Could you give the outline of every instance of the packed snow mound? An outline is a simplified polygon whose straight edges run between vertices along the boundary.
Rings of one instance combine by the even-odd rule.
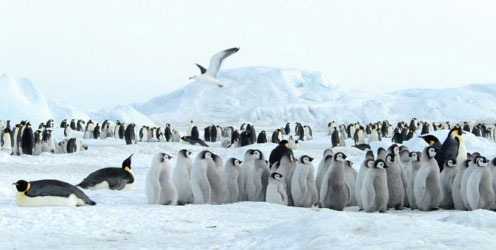
[[[156,126],[155,122],[145,115],[136,110],[135,108],[130,105],[121,105],[108,109],[103,109],[96,113],[90,113],[90,115],[94,120],[99,121],[109,120],[112,121],[116,121],[118,120],[127,124],[133,122],[138,126],[146,125],[149,126]]]
[[[190,120],[208,123],[217,121],[238,122],[246,121],[261,124],[279,124],[286,121],[299,121],[312,124],[323,125],[332,120],[340,122],[373,122],[387,119],[392,122],[403,120],[409,120],[413,117],[423,120],[434,121],[493,121],[496,116],[496,84],[478,84],[446,89],[409,89],[383,94],[373,95],[357,91],[344,91],[326,82],[319,73],[295,70],[261,67],[248,67],[221,71],[218,78],[227,85],[222,88],[195,82],[173,92],[154,98],[147,102],[132,105],[139,111],[149,116],[156,121],[167,121],[186,122]]]
[[[27,120],[34,122],[45,121],[51,118],[50,108],[44,95],[35,84],[32,83],[29,79],[23,78],[19,80],[8,74],[0,75],[0,119],[10,120],[14,121]]]
[[[133,104],[135,108],[143,113],[151,116],[154,120],[169,121],[185,121],[194,120],[198,122],[227,121],[250,121],[255,122],[297,120],[313,120],[317,117],[312,111],[312,106],[321,103],[331,103],[337,94],[330,85],[325,82],[319,73],[295,70],[290,70],[262,67],[243,68],[221,71],[218,78],[226,85],[223,89],[215,86],[194,82],[176,91],[154,98],[147,102],[139,104]]]

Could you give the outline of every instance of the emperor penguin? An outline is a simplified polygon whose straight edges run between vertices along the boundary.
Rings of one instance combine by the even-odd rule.
[[[255,161],[261,159],[262,159],[262,152],[259,150],[254,149],[250,149],[245,152],[243,162],[241,166],[241,173],[240,177],[241,181],[241,186],[239,192],[240,197],[240,201],[251,201],[249,198],[248,194],[249,192],[248,183],[253,181],[251,179],[252,175],[251,171],[255,171]]]
[[[320,203],[322,207],[329,208],[335,210],[342,211],[351,200],[351,190],[345,178],[345,164],[346,156],[343,152],[338,152],[333,155],[331,166],[323,180],[320,195]]]
[[[458,170],[458,167],[456,163],[456,160],[450,159],[448,159],[445,163],[443,170],[440,174],[440,180],[443,193],[443,199],[440,204],[440,207],[444,209],[452,209],[454,208],[452,192],[452,188],[454,179]]]
[[[436,155],[436,160],[442,172],[444,166],[444,162],[449,159],[454,159],[458,162],[463,162],[466,158],[467,151],[466,150],[463,138],[462,137],[463,132],[461,128],[457,126],[456,128],[451,129],[446,139],[443,143],[439,151]]]
[[[191,158],[192,152],[185,149],[183,149],[178,152],[176,159],[176,164],[173,171],[172,177],[172,181],[176,189],[178,197],[177,200],[178,205],[182,205],[189,204],[194,202],[190,181],[191,172],[193,167],[193,163]]]
[[[266,202],[271,203],[287,206],[288,204],[288,199],[286,183],[284,176],[282,174],[275,172],[273,172],[270,177],[268,183],[266,198]]]
[[[421,157],[421,166],[417,173],[415,177],[414,184],[414,194],[417,206],[420,210],[425,211],[433,210],[438,208],[443,197],[440,180],[439,165],[438,167],[437,162],[434,158],[437,152],[435,148],[431,146],[427,146],[424,150]]]
[[[68,138],[71,138],[72,136],[72,128],[68,125],[67,124],[64,128],[64,136]]]
[[[148,128],[147,126],[143,126],[140,128],[139,135],[139,141],[143,142],[147,142],[148,140]]]
[[[241,166],[242,162],[235,158],[231,158],[226,161],[222,178],[225,198],[223,203],[225,204],[234,203],[239,201],[239,192],[241,185],[241,178],[240,180],[241,172]]]
[[[291,135],[288,140],[288,144],[290,149],[292,150],[296,150],[298,146],[298,140],[294,140],[294,139]]]
[[[411,209],[418,209],[415,198],[414,193],[414,183],[415,177],[417,173],[421,166],[421,152],[411,152],[410,155],[411,161],[406,170],[408,178],[407,181],[407,185],[406,194],[408,199],[408,203]]]
[[[289,145],[289,143],[287,140],[283,140],[278,143],[278,144],[271,152],[269,158],[269,166],[271,167],[276,161],[280,161],[281,158],[287,153],[293,153]]]
[[[494,158],[490,161],[489,166],[489,168],[491,172],[493,180],[493,185],[492,183],[493,189],[496,195],[496,158]],[[493,211],[496,211],[496,201],[494,205],[492,208]]]
[[[332,162],[332,157],[334,154],[332,149],[329,148],[324,150],[322,159],[319,163],[317,170],[317,174],[315,180],[317,191],[320,197],[320,190],[322,185],[323,179],[327,172]],[[330,156],[329,160],[325,159],[329,156]]]
[[[249,201],[265,201],[266,191],[268,183],[268,179],[270,175],[270,170],[268,165],[264,158],[264,157],[261,151],[257,158],[255,158],[253,168],[248,172],[248,176],[246,184],[246,190],[247,196]]]
[[[7,127],[3,130],[2,141],[2,148],[3,150],[8,152],[12,151],[12,133],[11,129]]]
[[[462,179],[469,165],[470,159],[463,161],[463,164],[459,164],[459,162],[455,162],[457,163],[457,168],[458,168],[453,181],[452,190],[452,195],[454,208],[457,210],[464,210],[468,209],[465,205],[462,198],[461,187]]]
[[[22,132],[21,141],[20,146],[22,150],[22,154],[33,155],[33,151],[35,146],[34,139],[34,134],[30,123],[27,123],[25,127]]]
[[[290,124],[288,121],[285,126],[284,131],[285,135],[289,135],[291,132]]]
[[[292,199],[291,190],[291,183],[293,174],[296,167],[296,160],[292,152],[287,152],[278,162],[274,163],[272,167],[271,168],[271,173],[276,172],[277,172],[284,176],[284,180],[285,178],[287,192],[286,193],[288,197],[288,205],[290,206],[294,206],[293,197]]]
[[[204,139],[206,142],[210,142],[211,136],[211,128],[210,126],[206,126],[204,129]]]
[[[273,143],[279,144],[282,139],[282,131],[280,129],[276,129],[272,134],[271,141]]]
[[[123,161],[121,168],[104,168],[96,171],[92,173],[85,178],[82,182],[76,185],[84,189],[102,189],[121,190],[131,188],[134,182],[134,176],[131,170],[131,159],[133,155],[131,155]]]
[[[468,166],[465,170],[462,177],[461,176],[460,189],[460,193],[461,199],[466,209],[470,208],[467,197],[467,188],[468,180],[474,170],[478,167],[476,159],[480,156],[480,154],[476,152],[475,154],[474,152],[468,162],[467,166]]]
[[[385,160],[388,153],[383,147],[379,147],[377,150],[377,159],[380,159]]]
[[[153,156],[150,168],[149,168],[146,179],[146,192],[149,204],[173,205],[177,205],[177,199],[178,197],[176,189],[172,182],[171,169],[172,167],[169,160],[173,157],[165,153],[158,153]]]
[[[361,197],[362,205],[366,212],[386,212],[387,206],[389,199],[389,194],[388,190],[386,168],[387,170],[387,164],[382,159],[378,159],[374,161],[373,167],[369,168],[364,178],[363,183],[361,189]]]
[[[329,122],[327,127],[328,133],[328,135],[332,135],[334,132],[335,130],[336,132],[337,128],[335,121],[331,121],[333,122]]]
[[[257,138],[257,143],[261,144],[262,143],[267,143],[267,138],[266,133],[263,129],[259,134]]]
[[[331,140],[332,146],[333,148],[339,146],[340,142],[340,136],[338,131],[336,127],[334,127],[332,132],[331,133]]]
[[[374,164],[374,160],[373,151],[369,150],[367,152],[368,157],[365,158],[360,167],[355,181],[354,188],[356,200],[359,207],[359,210],[364,210],[363,202],[362,201],[361,196],[361,192],[364,180],[366,175],[370,168],[373,168]]]
[[[311,140],[313,139],[313,135],[311,127],[307,125],[304,125],[303,129],[304,127],[304,130],[305,138],[303,139],[307,140]]]
[[[124,134],[125,132],[125,140],[127,145],[134,144],[138,143],[137,142],[135,134],[135,125],[134,123],[130,123],[126,128]]]
[[[23,207],[55,206],[73,206],[96,205],[96,203],[92,200],[78,188],[68,183],[57,180],[41,180],[28,182],[24,180],[19,180],[15,183],[12,184],[17,188],[16,201],[17,205]]]
[[[221,176],[223,172],[224,166],[223,162],[220,156],[216,155],[217,154],[212,154],[212,161],[207,167],[207,176],[209,183],[211,191],[211,199],[210,204],[216,204],[218,205],[223,204],[224,198],[224,190],[222,181]]]
[[[188,124],[187,133],[186,131],[186,136],[191,136],[192,134],[192,130],[195,125],[193,120],[191,120]]]
[[[198,127],[197,126],[193,126],[191,130],[191,137],[192,137],[196,139],[200,139]]]
[[[386,161],[387,169],[386,169],[388,189],[389,195],[389,199],[387,207],[392,208],[399,210],[403,209],[404,205],[405,197],[405,191],[401,174],[402,174],[402,167],[400,166],[398,157],[391,153],[386,156]]]
[[[208,139],[212,142],[216,142],[217,140],[217,135],[218,135],[216,126],[214,125],[212,125],[209,130],[210,130],[210,139]]]
[[[207,170],[209,166],[215,164],[213,159],[213,155],[210,151],[204,150],[198,154],[194,162],[191,174],[190,182],[195,204],[207,204],[211,202],[211,194],[212,192],[207,174]]]
[[[353,164],[351,161],[347,160],[345,162],[345,180],[347,183],[350,189],[351,198],[347,206],[357,206],[357,198],[355,194],[355,184],[357,176],[357,171],[353,168]]]
[[[475,167],[467,181],[466,195],[468,203],[468,210],[483,209],[490,209],[494,207],[496,198],[495,193],[493,187],[493,179],[492,172],[489,166],[489,160],[482,156],[479,156],[474,159]]]
[[[299,207],[311,207],[318,203],[318,194],[317,189],[315,183],[314,175],[315,173],[313,163],[312,165],[313,158],[307,155],[303,155],[296,164],[296,168],[294,170],[292,178],[291,187],[291,194],[293,198],[294,206]]]

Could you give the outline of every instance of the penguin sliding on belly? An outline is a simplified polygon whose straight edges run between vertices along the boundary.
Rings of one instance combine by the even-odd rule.
[[[125,159],[122,164],[122,168],[104,168],[96,171],[92,173],[76,186],[86,189],[103,189],[120,190],[131,187],[134,182],[134,178],[133,174],[131,170],[131,159],[132,155]]]
[[[20,180],[13,184],[17,188],[16,202],[18,206],[27,207],[50,206],[73,206],[96,205],[96,203],[92,200],[78,188],[68,183],[56,180],[41,180],[29,182],[24,180]]]
[[[195,138],[191,136],[184,136],[180,139],[192,145],[197,145],[207,147],[209,146],[202,140],[198,138]]]

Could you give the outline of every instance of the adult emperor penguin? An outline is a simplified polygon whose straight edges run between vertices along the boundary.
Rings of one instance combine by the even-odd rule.
[[[11,129],[7,127],[7,128],[4,129],[2,137],[2,149],[8,152],[10,152],[12,149],[12,133]]]
[[[22,154],[23,154],[33,155],[34,146],[34,134],[30,123],[28,122],[22,132],[21,143],[20,145],[22,149]]]
[[[211,142],[215,142],[217,141],[217,137],[218,135],[217,129],[215,125],[212,125],[209,130],[210,130],[210,140]]]
[[[18,206],[28,207],[47,206],[72,206],[95,205],[97,204],[92,200],[78,188],[68,183],[56,180],[41,180],[28,182],[24,180],[20,180],[13,184],[17,188],[16,202]]]
[[[133,123],[129,123],[125,130],[125,140],[127,145],[134,144],[138,143],[137,142],[135,134],[135,124]]]
[[[411,152],[410,155],[411,161],[406,170],[407,174],[405,175],[408,177],[407,182],[407,186],[406,193],[409,205],[412,210],[418,208],[416,202],[414,194],[414,183],[415,177],[417,173],[421,166],[421,152]]]
[[[267,143],[267,138],[266,133],[263,129],[259,134],[257,138],[257,143],[261,144],[263,143]]]
[[[337,127],[334,127],[332,132],[331,133],[331,137],[332,147],[337,147],[340,143],[340,138],[339,133],[337,129]]]
[[[121,190],[125,188],[129,188],[133,185],[134,181],[134,177],[131,168],[131,159],[133,155],[131,155],[123,161],[121,168],[104,168],[96,171],[92,173],[76,186],[86,189],[102,189]]]
[[[326,175],[323,180],[320,195],[320,203],[322,207],[328,208],[340,211],[344,209],[351,199],[351,191],[345,179],[345,164],[346,156],[343,152],[339,152],[333,155],[332,164]]]
[[[173,171],[172,177],[172,181],[176,189],[178,196],[177,201],[179,205],[183,205],[191,203],[194,201],[190,181],[191,172],[193,167],[193,163],[191,158],[192,152],[185,149],[183,149],[178,152],[176,159],[176,164]]]
[[[386,169],[389,195],[388,208],[393,208],[397,210],[401,210],[404,206],[405,196],[405,191],[402,176],[401,177],[402,172],[402,168],[399,164],[399,160],[398,157],[391,153],[386,156],[386,161],[387,169]]]
[[[253,168],[250,171],[243,173],[248,175],[246,181],[246,190],[247,196],[249,201],[265,201],[266,191],[268,183],[268,179],[270,175],[269,167],[263,156],[262,152],[258,151],[259,153],[257,157],[254,160]]]
[[[212,192],[207,174],[207,170],[210,164],[216,164],[213,160],[213,154],[209,151],[206,150],[199,153],[195,159],[191,173],[191,177],[190,182],[195,204],[205,204],[211,202],[211,194]]]
[[[66,126],[64,128],[64,136],[68,138],[71,138],[72,136],[72,129],[67,123]]]
[[[146,177],[146,192],[149,204],[173,205],[177,205],[177,198],[178,198],[176,189],[172,181],[171,165],[169,161],[172,157],[165,153],[158,153],[153,156],[151,164]]]
[[[209,142],[211,138],[211,128],[210,126],[206,126],[204,129],[204,140],[207,142]]]
[[[312,165],[313,158],[306,155],[302,155],[296,164],[296,168],[294,170],[292,178],[291,187],[291,193],[295,207],[310,207],[318,203],[318,194],[315,183],[314,174],[315,173],[313,163]]]
[[[266,197],[266,202],[271,203],[287,206],[288,204],[288,199],[286,183],[284,176],[279,173],[276,172],[272,173],[269,179]]]
[[[370,168],[373,168],[374,164],[374,158],[373,151],[369,150],[368,150],[366,154],[366,156],[359,169],[355,183],[355,189],[354,187],[356,200],[360,210],[364,210],[363,202],[362,201],[361,196],[361,192],[365,177]]]
[[[182,135],[181,140],[187,142],[192,145],[202,146],[204,147],[208,147],[208,145],[202,140],[198,138],[194,138],[191,136],[183,136]]]
[[[241,166],[242,162],[235,158],[231,158],[226,161],[223,174],[222,173],[222,178],[225,198],[223,203],[227,204],[234,203],[239,201],[239,192],[241,185],[241,178],[240,180],[241,172]]]
[[[443,197],[440,180],[439,165],[438,167],[437,162],[434,158],[437,152],[435,148],[431,146],[426,147],[422,153],[421,160],[421,167],[417,173],[415,177],[414,184],[414,194],[417,206],[420,210],[427,211],[437,209]]]
[[[467,154],[462,136],[463,132],[461,128],[457,126],[456,128],[451,129],[446,139],[443,143],[440,150],[436,155],[436,159],[440,168],[440,172],[444,166],[445,161],[449,159],[454,159],[458,162],[463,162],[466,158],[466,152]]]
[[[374,161],[373,167],[368,170],[366,174],[362,185],[361,192],[361,198],[363,207],[366,212],[384,212],[386,211],[389,198],[389,195],[387,183],[387,176],[385,168],[387,168],[386,161],[385,163],[382,159],[378,159]]]
[[[290,123],[288,122],[287,122],[284,129],[285,134],[288,135],[291,133]]]
[[[291,182],[294,170],[296,166],[296,160],[292,152],[287,152],[278,162],[274,163],[271,169],[271,173],[276,172],[277,172],[284,176],[284,180],[285,178],[288,199],[288,203],[289,207],[294,205],[293,199],[291,193]]]
[[[457,163],[456,165],[456,160],[450,159],[446,161],[445,160],[445,165],[443,170],[440,175],[440,180],[443,193],[443,198],[440,204],[440,207],[444,209],[453,209],[454,207],[453,201],[452,190],[453,182],[457,172],[458,168]]]
[[[280,143],[281,140],[282,142],[282,131],[280,129],[276,129],[272,134],[271,141],[273,143],[278,143],[276,144]]]
[[[324,177],[329,169],[332,162],[332,158],[334,154],[333,150],[329,148],[324,150],[322,159],[320,161],[317,169],[317,173],[315,181],[317,190],[318,191],[320,197],[320,192],[323,180]]]
[[[269,157],[269,166],[271,167],[276,161],[280,161],[280,160],[286,153],[290,152],[291,154],[293,153],[291,149],[289,147],[289,143],[287,140],[283,140],[278,143],[278,144],[271,152],[270,156]]]

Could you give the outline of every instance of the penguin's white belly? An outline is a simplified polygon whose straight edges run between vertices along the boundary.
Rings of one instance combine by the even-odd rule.
[[[29,207],[52,206],[72,206],[85,205],[84,201],[76,197],[76,195],[72,194],[68,197],[52,196],[43,196],[31,197],[27,196],[23,193],[17,192],[16,198],[16,202],[18,206],[25,207]]]
[[[93,190],[106,189],[110,189],[109,184],[107,181],[104,181],[94,186],[88,188],[88,189]]]

